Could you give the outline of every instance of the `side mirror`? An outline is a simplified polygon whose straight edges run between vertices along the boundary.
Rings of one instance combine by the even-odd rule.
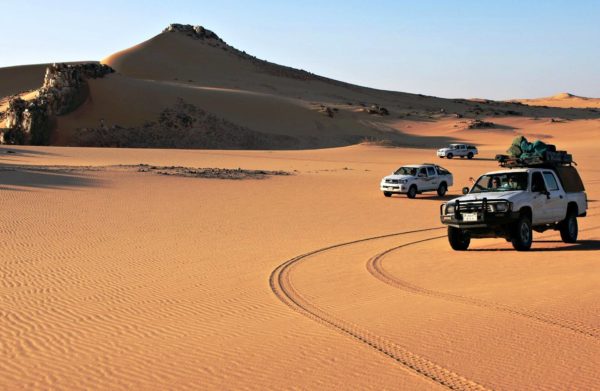
[[[468,188],[470,187],[463,187],[462,190],[462,194],[464,195],[468,194],[470,189]]]

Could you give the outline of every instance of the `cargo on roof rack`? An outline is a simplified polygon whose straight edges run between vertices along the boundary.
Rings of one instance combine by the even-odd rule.
[[[565,165],[567,166],[572,164],[576,165],[572,158],[572,155],[564,151],[545,151],[543,154],[524,157],[517,157],[506,155],[496,155],[495,159],[498,161],[500,166],[508,168],[525,167],[548,167]]]

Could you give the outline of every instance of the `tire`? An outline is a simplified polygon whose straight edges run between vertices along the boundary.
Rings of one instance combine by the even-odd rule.
[[[512,236],[511,241],[513,246],[515,250],[520,251],[527,251],[531,248],[533,235],[530,218],[526,216],[521,216],[515,225]]]
[[[392,193],[388,192],[383,192],[383,195],[386,197],[391,197],[392,195]]]
[[[442,197],[446,194],[447,190],[447,186],[445,182],[444,182],[440,184],[437,190],[437,192],[438,196]]]
[[[449,153],[445,156],[449,159],[452,159],[453,158],[453,154],[451,153]]]
[[[417,193],[417,188],[415,185],[411,185],[407,193],[407,197],[413,199],[416,197]]]
[[[560,231],[561,239],[566,243],[576,243],[578,235],[578,227],[577,218],[576,214],[570,211],[565,219],[560,224]]]
[[[464,251],[468,249],[471,239],[469,234],[459,228],[449,226],[447,232],[448,240],[453,250],[460,251]]]
[[[472,159],[474,155],[472,154],[474,153],[470,152],[467,154],[467,158],[470,159]]]

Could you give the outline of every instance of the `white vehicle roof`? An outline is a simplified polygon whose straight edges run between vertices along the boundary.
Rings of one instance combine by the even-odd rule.
[[[506,173],[524,172],[541,171],[552,171],[551,169],[547,168],[521,167],[523,168],[519,168],[505,169],[496,171],[488,172],[482,175],[490,175]]]
[[[401,167],[417,168],[430,167],[435,167],[438,165],[434,164],[411,164],[407,165],[402,165]]]

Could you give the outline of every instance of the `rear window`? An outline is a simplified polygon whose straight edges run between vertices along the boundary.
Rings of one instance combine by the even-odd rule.
[[[435,167],[437,168],[438,175],[450,175],[450,172],[444,168],[439,166]]]
[[[546,184],[548,192],[549,191],[554,191],[559,190],[559,189],[558,185],[554,176],[551,172],[544,172],[543,174]]]
[[[554,170],[562,184],[564,191],[570,193],[577,192],[581,192],[585,191],[583,183],[575,167],[571,166],[557,166]]]

